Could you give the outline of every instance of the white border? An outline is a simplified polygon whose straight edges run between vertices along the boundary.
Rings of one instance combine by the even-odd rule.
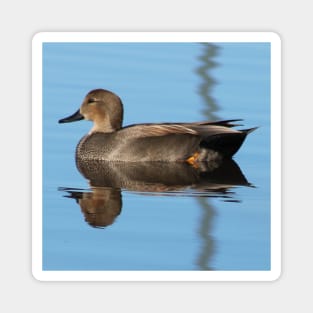
[[[42,32],[35,35],[32,42],[32,273],[35,278],[42,281],[272,281],[278,279],[281,273],[281,41],[279,36],[272,32],[104,32]],[[43,42],[267,42],[271,43],[271,271],[266,271],[42,271],[42,264],[42,46]]]

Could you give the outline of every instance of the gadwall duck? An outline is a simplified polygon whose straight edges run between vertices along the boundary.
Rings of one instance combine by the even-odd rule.
[[[89,92],[84,99],[80,109],[72,115],[60,120],[59,123],[66,123],[84,119],[93,121],[93,126],[88,134],[83,137],[79,142],[76,149],[76,160],[84,161],[91,160],[137,162],[142,161],[158,161],[175,162],[180,161],[195,165],[199,162],[220,160],[224,158],[231,158],[238,150],[248,134],[257,128],[241,130],[236,130],[231,127],[239,125],[232,123],[240,120],[228,120],[213,122],[175,123],[164,123],[156,124],[148,123],[131,125],[122,127],[123,115],[123,105],[121,100],[115,93],[102,89],[96,89]]]

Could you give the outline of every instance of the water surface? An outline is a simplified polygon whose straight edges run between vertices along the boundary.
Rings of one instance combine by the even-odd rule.
[[[43,270],[266,270],[270,270],[270,50],[270,43],[227,43],[223,44],[167,43],[45,43],[43,47]],[[234,158],[234,162],[228,162],[217,168],[207,168],[201,176],[196,169],[176,165],[144,166],[140,168],[116,165],[103,165],[100,171],[78,172],[74,157],[75,148],[79,140],[91,127],[90,122],[84,121],[62,125],[57,123],[59,119],[75,112],[88,91],[96,88],[105,88],[117,93],[124,103],[124,125],[145,122],[186,122],[221,119],[243,119],[244,128],[259,126],[258,130],[250,135]]]

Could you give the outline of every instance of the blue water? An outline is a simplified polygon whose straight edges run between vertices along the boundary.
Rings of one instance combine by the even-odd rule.
[[[270,212],[270,43],[227,43],[223,44],[167,43],[44,43],[43,48],[43,270],[55,270],[270,270]],[[124,104],[124,125],[145,122],[182,122],[218,119],[243,119],[244,128],[259,126],[257,130],[250,135],[233,159],[250,185],[231,182],[227,176],[203,187],[186,185],[178,189],[142,184],[140,188],[132,186],[122,186],[116,189],[91,186],[76,168],[74,156],[75,148],[79,140],[91,128],[91,123],[86,121],[58,125],[58,120],[75,112],[79,107],[86,92],[96,88],[104,88],[119,94]],[[101,220],[101,216],[82,207],[93,197],[103,199],[114,194],[114,210],[104,212],[106,227],[94,227],[95,219]]]

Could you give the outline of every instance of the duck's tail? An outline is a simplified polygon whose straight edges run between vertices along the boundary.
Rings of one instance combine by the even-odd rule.
[[[208,137],[203,141],[200,144],[203,148],[216,151],[222,155],[227,158],[231,158],[239,149],[243,143],[247,135],[257,129],[257,127],[241,130],[237,132],[223,133]]]
[[[260,127],[252,127],[254,128],[244,129],[239,131],[246,133],[246,135],[250,133],[259,128]]]

